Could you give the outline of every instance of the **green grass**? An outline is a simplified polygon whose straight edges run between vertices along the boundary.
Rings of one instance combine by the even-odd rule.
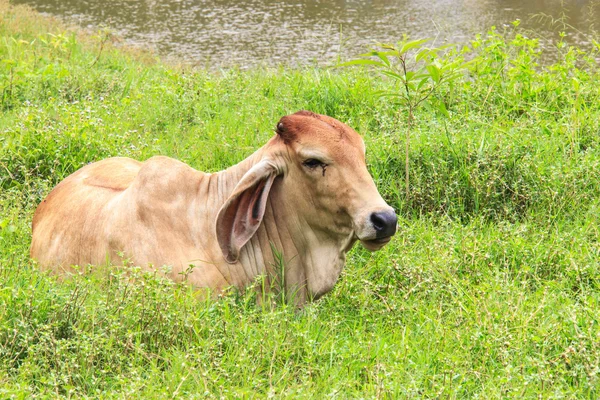
[[[418,111],[411,149],[411,197],[404,198],[404,137],[395,108],[373,95],[391,84],[364,70],[313,69],[193,70],[163,64],[149,56],[106,44],[100,53],[100,39],[67,30],[61,24],[0,0],[0,397],[181,398],[229,397],[354,398],[595,398],[600,395],[600,264],[600,90],[597,57],[557,43],[553,65],[539,66],[540,53],[535,40],[524,37],[517,28],[473,39],[470,56],[478,61],[465,77],[441,94],[452,116],[445,118],[425,108]],[[354,248],[339,283],[330,294],[299,312],[281,303],[267,310],[257,307],[254,292],[225,294],[218,300],[199,300],[191,288],[128,267],[110,266],[63,281],[40,272],[28,258],[31,217],[36,206],[55,184],[86,163],[116,155],[145,159],[157,153],[175,157],[201,170],[215,171],[240,161],[268,140],[279,117],[301,109],[327,114],[353,125],[366,139],[370,169],[382,194],[400,213],[400,230],[389,246],[377,254]]]

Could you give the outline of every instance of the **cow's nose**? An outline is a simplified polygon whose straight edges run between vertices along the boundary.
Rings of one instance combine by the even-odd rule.
[[[372,213],[370,219],[376,232],[376,238],[380,238],[389,237],[395,234],[396,230],[397,222],[397,217],[394,211],[385,211],[383,212],[378,212]]]

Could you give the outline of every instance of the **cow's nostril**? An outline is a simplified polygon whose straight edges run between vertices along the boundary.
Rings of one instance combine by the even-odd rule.
[[[376,213],[372,213],[374,214],[371,214],[371,221],[375,229],[375,230],[380,231],[384,229],[385,225],[385,223],[381,216]]]
[[[396,231],[397,219],[397,215],[393,212],[378,212],[372,213],[370,219],[376,232],[376,238],[388,237],[394,235]]]

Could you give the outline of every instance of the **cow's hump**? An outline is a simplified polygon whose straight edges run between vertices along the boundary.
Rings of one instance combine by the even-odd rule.
[[[141,164],[140,162],[128,158],[120,157],[115,157],[91,164],[85,170],[85,175],[82,180],[85,185],[103,188],[118,191],[122,191],[128,188],[138,174]]]

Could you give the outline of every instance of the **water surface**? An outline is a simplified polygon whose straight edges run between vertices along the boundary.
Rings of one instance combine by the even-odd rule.
[[[600,6],[593,0],[454,0],[356,0],[344,1],[296,0],[280,1],[258,0],[252,1],[216,0],[13,0],[13,3],[29,4],[39,11],[53,15],[92,29],[106,25],[117,32],[127,43],[148,47],[167,57],[172,56],[205,65],[232,65],[247,66],[259,63],[296,64],[315,62],[319,64],[330,64],[340,55],[355,55],[376,41],[388,42],[397,40],[406,34],[413,38],[435,37],[438,44],[445,41],[467,43],[477,33],[484,33],[493,25],[500,27],[520,18],[524,27],[535,29],[547,42],[556,37],[557,28],[550,28],[548,22],[562,17],[571,27],[567,28],[569,42],[587,46],[590,40],[589,35],[600,20]],[[547,17],[531,19],[532,15]]]

